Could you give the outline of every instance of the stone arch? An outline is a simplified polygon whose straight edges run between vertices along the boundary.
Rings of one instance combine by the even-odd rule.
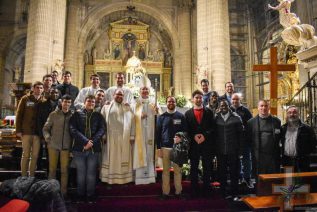
[[[85,43],[88,35],[90,31],[94,30],[98,25],[98,20],[114,12],[123,10],[127,10],[127,6],[130,6],[129,2],[116,2],[118,3],[105,4],[107,3],[102,3],[98,5],[93,9],[89,13],[82,24],[78,40],[78,58],[77,56],[78,64],[78,69],[77,67],[78,72],[78,76],[76,82],[78,85],[82,85],[84,72],[83,67],[83,63],[82,59],[85,51]],[[136,3],[136,2],[132,4],[135,6],[135,11],[139,12],[144,13],[154,18],[163,25],[172,41],[172,46],[174,54],[176,54],[180,44],[179,40],[178,33],[175,26],[172,21],[172,17],[171,17],[163,11],[160,11],[148,5],[141,3]],[[178,62],[174,60],[174,63]]]

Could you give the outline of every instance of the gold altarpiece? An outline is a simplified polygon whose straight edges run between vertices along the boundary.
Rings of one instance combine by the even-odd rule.
[[[147,75],[151,81],[152,86],[154,87],[154,81],[157,80],[158,84],[158,94],[166,96],[171,86],[171,67],[164,67],[164,55],[160,54],[153,55],[149,50],[150,45],[149,41],[151,36],[149,26],[130,17],[119,21],[111,23],[109,27],[108,34],[110,43],[109,48],[104,54],[103,59],[93,58],[92,64],[85,64],[85,87],[90,84],[89,76],[94,73],[98,74],[101,78],[101,86],[104,88],[108,88],[116,83],[115,78],[117,72],[126,72],[126,63],[129,58],[133,56],[134,51],[141,61],[142,67],[146,69]]]

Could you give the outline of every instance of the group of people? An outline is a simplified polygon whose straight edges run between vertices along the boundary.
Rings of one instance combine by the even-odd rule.
[[[199,195],[209,196],[211,192],[211,179],[215,179],[212,173],[214,159],[217,159],[217,175],[220,182],[221,193],[225,196],[238,194],[238,184],[240,171],[244,182],[251,186],[252,169],[254,174],[279,172],[281,158],[284,165],[294,165],[298,171],[309,171],[308,155],[315,149],[316,142],[314,132],[310,127],[299,120],[298,111],[294,105],[287,109],[287,123],[282,126],[279,119],[269,114],[269,106],[267,101],[261,99],[258,104],[259,114],[253,118],[249,110],[241,104],[240,96],[234,92],[233,83],[229,82],[225,85],[226,93],[219,97],[216,91],[209,92],[209,80],[201,80],[202,91],[197,90],[192,93],[193,107],[183,114],[176,110],[176,99],[172,96],[166,97],[166,110],[164,114],[150,94],[150,86],[146,83],[140,86],[140,97],[134,99],[130,89],[124,86],[124,73],[116,73],[116,85],[105,90],[101,89],[99,76],[95,74],[90,76],[91,85],[80,90],[71,83],[71,72],[63,71],[62,82],[58,82],[58,72],[43,76],[43,82],[35,82],[31,92],[22,97],[19,103],[16,116],[16,134],[22,141],[21,174],[25,176],[34,176],[41,147],[43,143],[47,144],[49,173],[50,180],[56,178],[57,164],[60,160],[61,180],[61,192],[67,196],[68,169],[71,153],[77,170],[77,197],[79,201],[86,199],[93,202],[95,198],[96,177],[98,172],[101,181],[110,184],[124,184],[132,182],[136,184],[145,184],[154,183],[156,179],[155,166],[155,149],[157,149],[157,156],[163,160],[162,188],[162,199],[170,198],[170,182],[171,152],[174,145],[183,141],[179,134],[183,133],[189,140],[189,151],[191,186],[193,198]],[[173,162],[175,193],[176,197],[182,197],[182,179],[181,166]],[[199,181],[199,163],[201,159],[203,170],[203,185],[201,193]],[[226,177],[229,173],[231,181],[228,192],[226,188]]]

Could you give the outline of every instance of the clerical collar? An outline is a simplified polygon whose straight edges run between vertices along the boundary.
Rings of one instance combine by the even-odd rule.
[[[210,93],[208,90],[208,92],[204,92],[203,90],[203,95],[206,95]]]
[[[173,110],[169,110],[168,107],[166,112],[170,114],[172,114],[176,112],[176,108]]]
[[[265,116],[260,114],[259,114],[259,117],[263,119],[267,118],[271,115],[269,114]]]

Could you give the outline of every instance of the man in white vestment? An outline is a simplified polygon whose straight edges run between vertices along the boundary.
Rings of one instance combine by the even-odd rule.
[[[97,74],[93,74],[90,76],[91,86],[83,88],[80,91],[74,102],[74,105],[77,110],[81,110],[84,109],[84,102],[85,98],[89,95],[95,95],[97,91],[101,89],[100,86],[100,79],[98,75]]]
[[[107,135],[105,143],[102,154],[102,160],[100,177],[102,182],[105,182],[109,184],[125,184],[133,181],[132,162],[132,147],[134,139],[134,115],[130,107],[130,106],[123,104],[124,92],[123,90],[119,88],[114,93],[114,100],[109,104],[102,107],[101,113],[104,117],[106,122]]]
[[[124,94],[123,103],[127,105],[131,105],[131,104],[133,100],[133,95],[129,88],[125,86],[124,85],[125,80],[124,77],[125,77],[124,73],[120,72],[116,74],[116,81],[117,85],[115,86],[113,86],[107,89],[105,95],[105,104],[110,104],[110,103],[113,99],[115,91],[119,88],[120,88],[123,90]]]
[[[133,152],[133,168],[135,171],[135,184],[144,184],[155,183],[155,176],[154,155],[154,148],[155,116],[158,110],[158,109],[155,103],[155,99],[149,97],[150,86],[145,85],[140,88],[140,96],[132,106],[135,116],[135,140]]]

